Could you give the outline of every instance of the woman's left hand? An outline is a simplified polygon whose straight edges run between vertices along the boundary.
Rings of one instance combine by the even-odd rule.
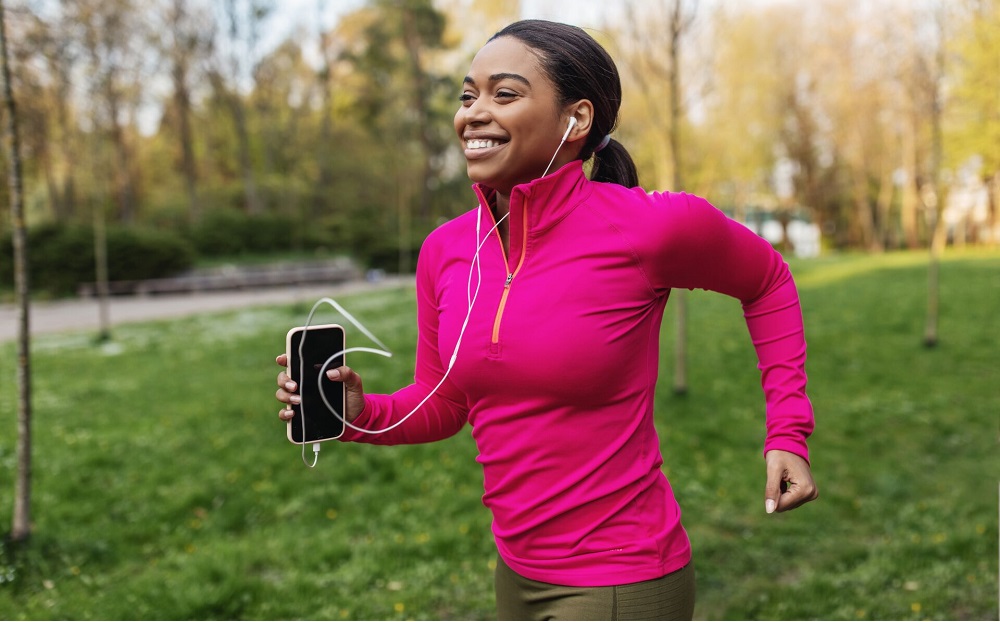
[[[812,476],[808,462],[796,454],[780,450],[770,450],[765,455],[767,478],[765,493],[765,508],[768,513],[791,510],[817,498],[818,490]]]

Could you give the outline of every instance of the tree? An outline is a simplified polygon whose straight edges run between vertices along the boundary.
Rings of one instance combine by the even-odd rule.
[[[680,70],[680,61],[681,39],[693,19],[683,17],[683,0],[673,0],[669,23],[669,55],[668,76],[670,91],[669,107],[670,127],[669,138],[673,175],[673,187],[675,191],[683,189],[680,136],[681,111]],[[687,370],[687,302],[685,292],[681,290],[675,302],[677,312],[675,329],[676,333],[673,391],[678,394],[684,394],[688,391]]]
[[[23,9],[16,12],[18,26],[13,33],[14,39],[8,42],[8,52],[11,56],[13,82],[21,100],[31,102],[30,106],[19,110],[19,126],[21,135],[22,159],[25,163],[24,178],[44,180],[49,200],[49,216],[58,219],[72,218],[76,212],[74,157],[75,132],[73,127],[69,93],[73,60],[71,51],[72,45],[68,38],[61,36],[58,19],[48,20],[35,13]]]
[[[80,42],[86,57],[89,78],[88,93],[92,103],[90,118],[95,134],[110,141],[111,153],[107,156],[96,152],[92,154],[94,164],[101,167],[107,158],[117,219],[128,224],[136,221],[140,199],[139,195],[136,146],[138,132],[135,127],[138,107],[147,68],[145,55],[140,52],[145,47],[144,24],[131,0],[81,0],[64,4],[65,23],[76,27],[75,39]],[[104,151],[104,139],[93,144],[98,151]]]
[[[317,74],[317,87],[320,92],[320,140],[316,148],[317,172],[313,195],[311,216],[317,217],[326,206],[325,191],[333,184],[334,176],[331,154],[331,143],[334,127],[333,102],[334,92],[334,75],[335,67],[341,51],[336,46],[336,39],[333,32],[323,26],[318,18],[320,40],[321,66]],[[317,0],[317,15],[322,15],[325,4],[324,0]]]
[[[949,68],[952,85],[946,119],[948,130],[943,137],[947,144],[945,165],[955,170],[972,158],[980,160],[979,173],[987,190],[988,205],[983,237],[994,244],[1000,243],[1000,71],[996,71],[1000,64],[1000,0],[965,0],[955,6],[959,27],[955,28],[956,36],[950,39],[949,57],[954,59]]]
[[[684,188],[682,174],[681,126],[682,122],[681,57],[682,39],[690,29],[693,19],[694,7],[689,13],[684,10],[685,0],[672,0],[667,9],[668,13],[662,21],[652,17],[646,12],[641,20],[636,14],[636,6],[628,4],[628,32],[624,38],[639,43],[638,49],[634,51],[629,64],[632,76],[641,86],[645,104],[651,108],[653,119],[666,119],[667,152],[657,159],[657,182],[660,187],[680,191]],[[675,317],[675,339],[673,389],[676,394],[684,394],[688,391],[687,372],[687,298],[684,290],[676,290],[671,293]],[[666,81],[668,107],[665,115],[660,114],[662,85],[654,86],[647,81],[648,76]],[[659,34],[664,28],[668,34],[666,46],[660,45]],[[665,46],[667,50],[666,58],[659,57],[655,52]],[[663,122],[657,124],[662,128]]]
[[[173,90],[171,119],[181,151],[179,166],[183,178],[187,198],[189,222],[197,222],[201,215],[201,207],[198,195],[198,170],[194,145],[193,128],[192,75],[195,71],[200,55],[206,54],[211,37],[209,26],[212,22],[206,19],[204,14],[196,8],[192,8],[187,0],[169,0],[161,5],[164,28],[160,45],[163,54],[168,59]]]
[[[18,118],[11,80],[11,74],[8,58],[8,41],[6,31],[6,9],[4,1],[0,0],[0,69],[2,73],[5,122],[4,134],[6,140],[10,199],[13,229],[15,284],[18,312],[17,382],[18,388],[18,411],[17,470],[14,499],[14,509],[10,539],[15,542],[25,541],[29,536],[31,529],[31,376],[30,355],[28,255],[26,228],[24,213],[22,166],[17,122]]]
[[[429,0],[375,0],[369,12],[362,45],[346,53],[356,72],[367,77],[358,96],[363,122],[374,135],[393,136],[389,164],[395,188],[400,272],[410,272],[412,262],[411,255],[417,244],[415,238],[421,237],[435,220],[437,208],[432,200],[433,188],[439,184],[444,152],[453,140],[450,119],[454,112],[453,105],[444,106],[444,96],[453,86],[453,81],[432,71],[434,55],[445,50],[445,18]],[[416,230],[412,229],[414,205],[416,209]],[[405,94],[400,97],[386,97],[387,92]]]
[[[944,202],[941,184],[943,99],[942,86],[945,76],[945,20],[943,6],[939,4],[935,13],[933,23],[937,30],[937,44],[932,67],[929,68],[930,80],[932,86],[930,108],[932,128],[932,147],[930,167],[930,179],[922,194],[926,208],[933,213],[928,272],[928,305],[923,343],[927,347],[937,346],[940,300],[940,257],[946,242],[943,213]]]
[[[898,15],[883,16],[879,7],[862,7],[848,0],[842,0],[822,8],[816,7],[809,26],[802,24],[797,31],[817,32],[813,52],[800,48],[799,55],[806,57],[815,87],[819,116],[829,119],[828,129],[817,138],[826,143],[840,174],[843,202],[839,205],[818,204],[822,220],[836,228],[838,245],[853,245],[874,252],[882,251],[889,242],[893,228],[889,220],[896,182],[895,172],[902,167],[900,151],[903,113],[902,104],[906,99],[899,83],[891,77],[899,71],[902,46],[896,33]],[[866,63],[864,59],[879,57],[880,63]],[[828,19],[831,11],[839,15],[837,20]]]
[[[780,10],[751,9],[748,5],[727,4],[707,13],[702,30],[712,41],[705,67],[705,85],[695,103],[702,117],[699,122],[691,124],[685,143],[685,181],[694,191],[709,196],[718,206],[732,209],[738,219],[745,217],[747,208],[757,206],[772,193],[769,182],[777,160],[776,137],[780,133],[781,123],[777,95],[782,79],[774,48],[778,35],[794,14],[791,5],[782,5]]]
[[[243,185],[245,210],[250,214],[258,214],[263,212],[264,207],[259,195],[257,177],[251,154],[250,123],[248,112],[241,90],[241,80],[250,83],[256,61],[260,24],[270,15],[271,5],[263,0],[248,0],[244,3],[237,0],[226,0],[224,8],[227,27],[224,31],[216,27],[211,45],[212,54],[209,62],[208,75],[217,98],[223,102],[228,110],[236,133],[239,167]],[[232,82],[227,82],[226,76],[230,76]]]

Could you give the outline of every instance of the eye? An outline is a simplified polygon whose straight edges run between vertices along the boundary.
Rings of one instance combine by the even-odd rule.
[[[474,95],[466,92],[461,94],[458,99],[464,107],[470,105],[476,99]]]
[[[513,92],[504,90],[496,91],[495,98],[498,99],[512,99],[517,97],[517,94]]]

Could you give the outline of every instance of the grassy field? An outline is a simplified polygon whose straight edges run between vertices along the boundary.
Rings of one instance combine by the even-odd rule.
[[[316,469],[305,468],[276,417],[273,356],[282,349],[285,330],[304,321],[308,307],[252,308],[236,313],[118,327],[111,343],[96,345],[88,333],[41,337],[34,340],[34,534],[27,547],[0,549],[0,619],[493,619],[492,572],[495,556],[474,445],[467,431],[444,443],[411,447],[325,446]],[[737,301],[700,291],[690,294],[690,393],[676,398],[669,390],[671,330],[664,331],[664,366],[657,411],[666,471],[680,500],[695,552],[699,594],[696,618],[712,619],[998,619],[998,483],[1000,462],[1000,254],[950,254],[942,267],[941,343],[935,350],[922,348],[926,273],[924,254],[832,257],[795,263],[810,344],[810,391],[818,417],[811,448],[821,499],[789,514],[767,516],[763,511],[762,400],[753,355]],[[404,288],[340,301],[395,350],[396,358],[354,356],[369,391],[391,390],[410,377],[413,354],[413,291]],[[15,423],[14,346],[0,344],[0,530],[9,529],[13,490]]]

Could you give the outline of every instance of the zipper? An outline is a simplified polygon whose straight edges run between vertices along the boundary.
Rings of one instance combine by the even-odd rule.
[[[514,271],[508,273],[495,318],[492,334],[491,345],[496,346],[499,342],[499,332],[502,319],[510,291],[512,282],[523,266],[526,253],[528,232],[528,209],[527,202],[525,199],[522,211],[522,240],[519,259]]]

